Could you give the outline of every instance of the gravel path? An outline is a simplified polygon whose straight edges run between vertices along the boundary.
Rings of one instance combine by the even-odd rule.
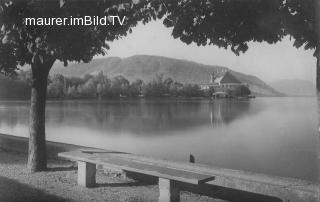
[[[113,171],[98,170],[97,175],[97,186],[93,188],[85,188],[76,185],[76,164],[68,161],[50,159],[48,162],[49,171],[36,173],[31,174],[27,172],[26,163],[27,158],[26,154],[0,150],[0,202],[31,202],[35,201],[44,202],[85,201],[83,202],[94,201],[108,201],[115,202],[119,201],[132,202],[148,202],[157,201],[158,193],[158,185],[148,185],[125,178],[120,173]],[[207,197],[193,194],[186,192],[182,192],[181,197],[181,201],[209,201],[216,202],[221,200],[214,200]]]

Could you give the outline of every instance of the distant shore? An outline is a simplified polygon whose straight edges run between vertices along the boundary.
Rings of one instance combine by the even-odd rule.
[[[144,100],[148,101],[159,100],[159,101],[164,100],[181,101],[186,100],[186,101],[201,100],[213,100],[209,97],[145,97],[142,98],[138,97],[127,97],[125,98],[104,98],[100,99],[96,98],[51,98],[47,99],[47,102],[64,101],[137,101]],[[315,98],[318,96],[304,96],[292,95],[272,96],[256,95],[256,98],[272,98],[276,97],[285,98]],[[29,99],[16,99],[4,98],[0,98],[0,101],[13,102],[28,102],[31,100]],[[236,99],[229,99],[232,100],[238,100]]]
[[[28,138],[24,137],[15,136],[6,134],[1,134],[0,132],[0,148],[4,150],[21,153],[27,154],[28,150]],[[57,158],[57,153],[61,152],[68,151],[85,148],[89,148],[77,145],[64,143],[55,142],[51,141],[47,141],[46,146],[47,144],[47,155],[51,158]]]

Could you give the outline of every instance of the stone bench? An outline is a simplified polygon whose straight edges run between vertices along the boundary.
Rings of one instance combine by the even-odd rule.
[[[60,153],[59,156],[78,162],[78,184],[85,186],[95,185],[95,172],[97,164],[101,164],[107,167],[112,167],[123,170],[127,174],[134,174],[134,178],[145,180],[146,175],[150,180],[150,176],[154,179],[159,179],[159,184],[161,201],[178,201],[180,189],[186,191],[230,201],[249,201],[248,198],[252,201],[267,202],[275,201],[306,202],[320,202],[320,183],[316,181],[307,181],[299,179],[282,177],[251,172],[224,168],[199,164],[184,162],[177,162],[169,161],[119,152],[92,149]]]
[[[58,156],[74,161],[78,161],[78,184],[87,187],[91,187],[95,185],[96,165],[102,165],[108,167],[120,169],[126,172],[141,174],[158,178],[159,188],[159,201],[180,201],[180,188],[176,185],[180,182],[195,185],[200,185],[215,179],[215,177],[203,172],[197,172],[175,167],[171,167],[166,164],[163,164],[148,158],[140,158],[136,156],[128,154],[102,150],[78,150],[80,151],[75,151],[59,153]]]

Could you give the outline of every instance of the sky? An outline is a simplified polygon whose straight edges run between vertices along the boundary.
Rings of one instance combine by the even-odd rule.
[[[287,79],[300,79],[309,81],[315,83],[316,60],[313,56],[313,50],[296,49],[293,45],[293,41],[288,37],[281,42],[272,45],[265,43],[249,43],[249,49],[246,53],[236,56],[230,49],[226,50],[213,45],[202,47],[195,44],[186,45],[178,39],[174,39],[171,35],[171,29],[164,26],[161,21],[155,21],[144,25],[140,24],[134,28],[132,34],[119,40],[109,43],[110,49],[107,56],[115,56],[124,58],[139,54],[148,55],[155,55],[192,61],[203,64],[224,66],[236,71],[256,76],[268,83],[274,82],[278,80]]]

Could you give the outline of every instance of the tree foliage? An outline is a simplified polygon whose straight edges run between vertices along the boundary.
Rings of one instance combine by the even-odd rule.
[[[63,61],[66,65],[68,61],[89,62],[94,55],[100,54],[104,55],[109,47],[106,41],[112,41],[126,35],[140,21],[145,23],[151,20],[152,16],[156,13],[153,8],[148,7],[147,1],[113,0],[69,0],[60,8],[60,1],[56,0],[52,1],[34,0],[30,1],[22,0],[1,0],[0,3],[0,59],[0,71],[9,73],[14,71],[17,65],[33,64],[38,61],[42,63],[46,61],[55,60]],[[28,17],[40,18],[61,18],[73,16],[81,17],[86,16],[108,16],[111,15],[117,15],[121,17],[126,17],[125,25],[121,25],[117,22],[112,26],[93,25],[91,26],[26,26],[24,19]]]
[[[177,0],[179,1],[163,0],[167,13],[163,23],[168,27],[173,27],[172,34],[174,38],[178,38],[182,41],[188,44],[193,42],[199,45],[216,45],[223,48],[230,48],[235,53],[245,52],[248,48],[248,41],[275,43],[283,39],[284,36],[288,35],[294,38],[294,46],[299,47],[303,46],[306,49],[315,49],[317,45],[317,29],[315,17],[316,13],[314,8],[317,0]]]
[[[169,77],[164,79],[162,75],[156,75],[152,81],[146,83],[140,79],[130,82],[124,76],[118,76],[111,78],[109,78],[101,72],[93,77],[88,75],[83,78],[74,78],[76,77],[69,78],[59,74],[55,75],[49,79],[48,90],[48,98],[68,99],[83,98],[118,98],[121,96],[134,98],[135,97],[200,97],[205,96],[209,97],[205,92],[200,89],[199,85],[193,84],[183,84],[176,81]]]
[[[237,87],[234,90],[230,91],[229,90],[229,95],[232,97],[246,97],[250,95],[251,93],[250,89],[248,87],[244,85],[241,85]]]
[[[3,99],[29,99],[30,97],[30,87],[26,81],[27,80],[21,80],[17,78],[11,79],[13,78],[8,78],[1,75],[0,76],[0,98]]]
[[[248,42],[254,41],[259,42],[265,41],[269,43],[275,43],[281,40],[284,36],[289,35],[294,39],[294,46],[298,47],[302,46],[306,49],[315,49],[318,43],[317,36],[316,13],[314,8],[317,0],[163,0],[159,1],[143,0],[132,1],[128,0],[68,0],[61,8],[58,0],[52,1],[35,0],[31,1],[15,0],[0,0],[0,38],[2,42],[0,46],[0,72],[12,73],[17,65],[31,64],[33,61],[54,58],[67,63],[68,61],[89,62],[95,54],[105,54],[109,47],[106,41],[112,41],[126,35],[140,21],[146,23],[153,19],[164,19],[164,26],[173,27],[172,36],[188,44],[193,42],[199,45],[216,45],[223,48],[230,48],[235,53],[245,52],[248,48]],[[126,26],[116,25],[107,27],[103,26],[25,26],[23,19],[27,17],[56,17],[83,16],[86,15],[96,16],[113,15],[126,16]]]
[[[103,98],[101,99],[118,98],[122,95],[129,98],[142,97],[210,97],[214,90],[210,89],[211,94],[206,90],[201,90],[199,85],[195,84],[181,83],[170,78],[164,78],[163,75],[156,75],[153,80],[146,82],[140,79],[131,82],[122,76],[118,76],[110,78],[101,71],[96,75],[86,75],[80,78],[76,77],[66,77],[60,74],[53,75],[48,77],[47,96],[50,99],[92,99]],[[2,98],[6,98],[8,99],[13,97],[23,99],[30,97],[30,75],[30,71],[20,71],[15,79],[0,77],[0,83],[7,81],[12,83],[11,89],[5,85],[2,87],[3,91],[8,93],[3,93]],[[17,91],[12,89],[21,89]]]

